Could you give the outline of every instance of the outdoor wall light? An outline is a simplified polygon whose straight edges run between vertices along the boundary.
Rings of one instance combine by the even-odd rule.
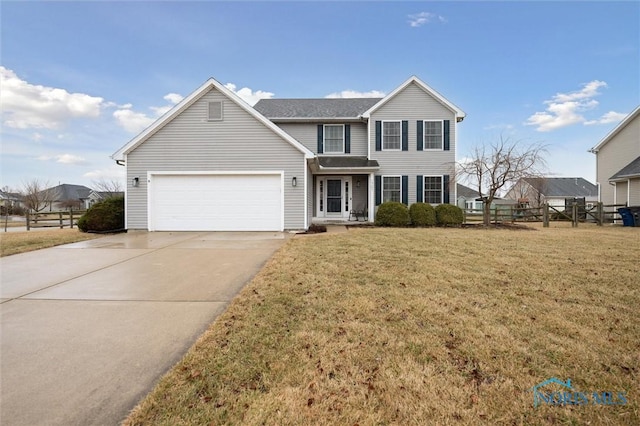
[[[296,187],[297,185],[297,177],[293,177],[292,180],[291,184],[292,184],[293,187]]]
[[[138,178],[137,176],[132,179],[132,186],[134,187],[138,187],[139,185],[139,176]]]
[[[359,188],[360,188],[360,180],[358,180],[360,179],[356,180],[356,187]]]

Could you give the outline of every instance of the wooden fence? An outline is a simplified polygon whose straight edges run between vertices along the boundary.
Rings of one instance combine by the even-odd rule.
[[[616,208],[622,207],[626,207],[626,204],[614,204],[608,205],[598,202],[589,207],[575,203],[567,208],[556,207],[545,204],[539,207],[532,208],[528,207],[506,206],[494,207],[491,211],[491,223],[512,222],[542,222],[544,227],[548,227],[550,222],[557,221],[570,221],[573,227],[577,227],[579,222],[592,222],[602,225],[606,223],[622,220]],[[464,209],[464,223],[470,223],[483,222],[483,209]]]
[[[86,212],[84,210],[80,211],[69,210],[69,211],[29,213],[26,216],[26,226],[28,231],[32,228],[55,227],[63,228],[66,226],[72,228],[77,224],[77,220]]]

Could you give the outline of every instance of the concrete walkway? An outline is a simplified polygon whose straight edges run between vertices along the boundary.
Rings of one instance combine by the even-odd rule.
[[[158,233],[134,232],[1,258],[0,317],[0,425],[117,425],[166,371],[180,359],[196,339],[284,242],[287,235],[279,233]]]

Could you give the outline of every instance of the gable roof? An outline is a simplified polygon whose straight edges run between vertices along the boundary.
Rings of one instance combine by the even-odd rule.
[[[50,194],[54,201],[80,200],[87,199],[92,190],[87,187],[82,185],[66,184],[60,184],[60,185],[46,189],[42,191]]]
[[[216,89],[233,102],[287,142],[304,154],[306,159],[314,156],[311,151],[260,113],[245,102],[233,92],[211,77],[206,82],[148,127],[112,155],[111,158],[117,161],[124,161],[124,156],[144,142],[212,89]]]
[[[425,83],[415,76],[412,76],[402,84],[364,113],[362,117],[369,118],[371,114],[381,107],[411,84],[415,84],[425,92],[433,97],[450,110],[456,115],[456,121],[459,122],[463,120],[467,115],[455,105],[449,101],[440,94]]]
[[[596,146],[589,150],[589,152],[596,153],[606,144],[612,139],[633,120],[640,115],[640,106],[638,106],[626,117],[608,134],[599,142]]]
[[[524,178],[525,181],[541,194],[548,197],[597,197],[598,193],[597,186],[582,178],[576,177],[563,177],[559,178],[551,177],[544,177],[542,178]]]
[[[640,156],[634,160],[619,171],[608,179],[611,181],[618,180],[624,180],[635,177],[640,177]]]
[[[468,199],[471,198],[478,198],[479,196],[477,191],[471,188],[464,185],[458,183],[457,186],[457,196],[459,197],[463,197]]]
[[[262,99],[254,105],[255,109],[266,117],[272,120],[287,119],[317,119],[334,118],[359,119],[361,115],[383,98],[320,98],[318,99]]]

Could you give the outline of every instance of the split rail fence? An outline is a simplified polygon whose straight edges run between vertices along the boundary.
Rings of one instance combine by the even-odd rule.
[[[601,226],[605,223],[609,223],[622,219],[617,210],[620,207],[627,207],[627,204],[614,204],[604,205],[601,201],[590,206],[574,203],[566,208],[554,206],[545,203],[539,207],[535,207],[499,206],[491,209],[491,223],[495,224],[505,222],[542,222],[544,227],[548,227],[550,222],[557,221],[570,221],[573,227],[577,227],[580,222],[593,222]],[[464,209],[464,223],[483,222],[483,209]]]
[[[55,227],[62,229],[66,226],[72,228],[77,224],[77,220],[87,211],[82,210],[78,211],[70,210],[68,211],[29,213],[26,216],[26,227],[28,231],[32,228]]]

